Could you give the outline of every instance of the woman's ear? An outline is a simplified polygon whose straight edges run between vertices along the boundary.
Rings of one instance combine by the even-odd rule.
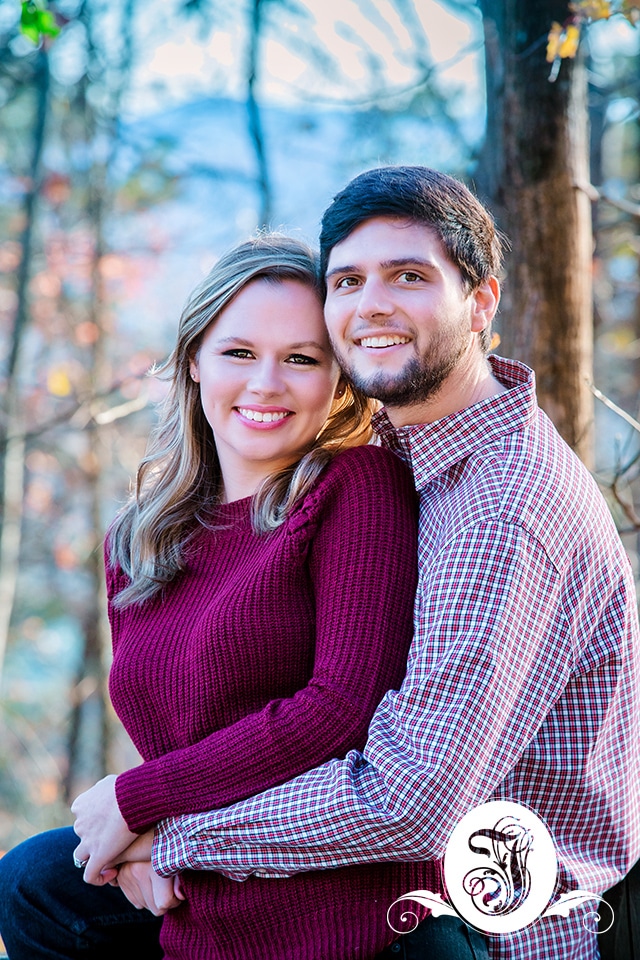
[[[199,371],[198,367],[197,360],[191,359],[189,363],[190,373],[191,379],[195,382],[200,383]]]
[[[334,395],[334,399],[339,399],[343,397],[346,391],[346,384],[343,378],[340,376]]]

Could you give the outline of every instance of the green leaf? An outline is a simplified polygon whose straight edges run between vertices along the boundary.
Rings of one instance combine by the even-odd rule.
[[[47,36],[55,37],[60,33],[60,29],[57,25],[51,12],[38,6],[33,0],[23,0],[21,12],[20,32],[37,46],[40,42],[42,37]]]
[[[53,14],[47,10],[39,10],[37,13],[37,23],[41,34],[54,37],[60,33],[60,29],[56,23]]]
[[[23,35],[28,39],[32,41],[36,45],[38,45],[40,41],[40,34],[38,29],[36,25],[31,24],[27,24],[21,23],[20,30]]]

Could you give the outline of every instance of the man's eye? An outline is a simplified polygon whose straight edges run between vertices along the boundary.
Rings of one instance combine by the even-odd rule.
[[[250,350],[239,348],[234,348],[223,352],[222,356],[228,356],[239,359],[252,359],[253,355]]]
[[[292,354],[287,358],[287,362],[291,363],[295,365],[317,365],[319,361],[316,359],[307,355],[299,354]]]
[[[423,278],[414,271],[405,271],[400,275],[400,279],[404,280],[405,282],[412,283],[420,281]]]
[[[358,283],[358,279],[355,277],[344,277],[339,280],[336,284],[336,288],[343,288],[356,286]]]

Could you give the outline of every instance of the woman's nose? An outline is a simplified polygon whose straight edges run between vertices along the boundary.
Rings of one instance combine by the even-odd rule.
[[[284,382],[279,364],[275,361],[265,361],[255,364],[252,374],[246,386],[251,392],[265,396],[272,396],[281,393],[284,389]]]

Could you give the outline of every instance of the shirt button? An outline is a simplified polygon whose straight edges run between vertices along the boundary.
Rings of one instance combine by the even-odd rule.
[[[400,953],[401,949],[401,944],[398,942],[394,942],[391,946],[391,952],[395,954],[396,954]]]

